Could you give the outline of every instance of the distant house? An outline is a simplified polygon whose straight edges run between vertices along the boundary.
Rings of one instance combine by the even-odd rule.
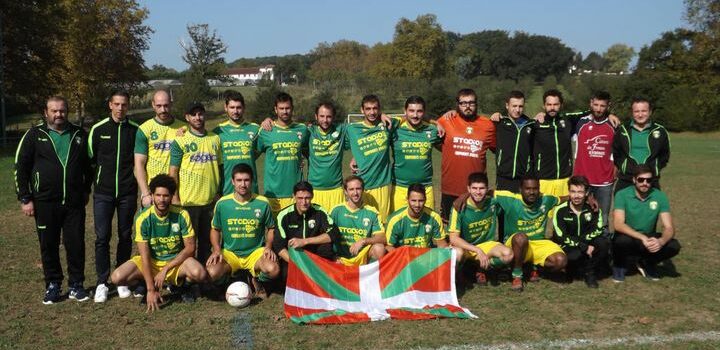
[[[243,68],[233,68],[227,69],[223,74],[236,85],[254,85],[262,79],[274,80],[274,65],[266,65],[261,67]]]

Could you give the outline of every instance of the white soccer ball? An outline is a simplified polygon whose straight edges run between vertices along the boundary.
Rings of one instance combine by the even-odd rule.
[[[230,306],[241,308],[247,306],[251,301],[252,297],[252,293],[250,287],[246,283],[237,281],[231,284],[227,288],[225,296],[227,301]]]

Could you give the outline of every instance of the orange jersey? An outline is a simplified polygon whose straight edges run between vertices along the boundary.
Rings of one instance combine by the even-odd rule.
[[[496,150],[495,124],[486,116],[480,116],[473,121],[467,121],[456,114],[450,121],[443,118],[438,119],[438,124],[445,128],[445,134],[442,149],[442,164],[441,193],[458,196],[467,191],[467,178],[470,173],[477,172],[486,172],[486,153],[488,149]]]

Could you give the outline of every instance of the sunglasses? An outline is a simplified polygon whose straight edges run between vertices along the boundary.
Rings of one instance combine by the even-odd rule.
[[[637,177],[636,180],[639,183],[649,183],[651,182],[653,178],[651,177]]]

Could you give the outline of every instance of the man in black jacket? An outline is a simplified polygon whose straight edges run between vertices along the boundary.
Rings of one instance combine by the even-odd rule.
[[[84,301],[90,299],[83,287],[85,258],[84,232],[85,228],[85,206],[88,200],[92,178],[87,151],[87,135],[81,127],[72,124],[67,121],[67,102],[63,97],[55,96],[47,100],[44,112],[44,122],[29,129],[19,143],[15,161],[15,173],[16,189],[23,213],[28,216],[35,216],[46,286],[43,304],[51,304],[60,301],[63,276],[59,253],[60,238],[65,247],[67,257],[69,280],[69,298]]]
[[[572,277],[572,272],[579,270],[583,272],[586,285],[591,288],[598,288],[597,277],[597,269],[600,263],[607,257],[610,243],[606,237],[602,236],[603,230],[603,223],[601,210],[594,211],[586,201],[589,194],[590,183],[584,176],[573,176],[568,180],[569,199],[556,208],[556,213],[553,219],[554,233],[554,240],[561,246],[567,257],[568,263],[568,272]]]
[[[524,113],[525,95],[519,91],[511,91],[506,99],[507,116],[501,116],[499,112],[494,114],[491,119],[495,122],[496,130],[496,189],[518,193],[520,186],[520,179],[531,170],[531,163],[534,121],[529,119]]]
[[[663,126],[652,121],[651,117],[653,108],[649,100],[642,98],[634,98],[631,103],[632,115],[632,120],[618,127],[613,142],[613,160],[618,170],[618,178],[615,188],[616,193],[622,189],[633,185],[634,168],[639,165],[644,164],[653,169],[655,175],[653,179],[652,186],[659,189],[660,171],[669,163],[670,153],[670,144],[668,132]]]
[[[124,91],[116,91],[111,96],[109,102],[111,116],[96,123],[89,132],[88,141],[88,154],[95,172],[93,203],[94,221],[96,237],[95,244],[95,265],[97,276],[97,282],[94,297],[94,302],[103,302],[107,300],[108,289],[107,282],[110,272],[110,257],[109,246],[112,230],[111,226],[114,212],[117,211],[118,238],[115,268],[119,266],[129,259],[132,251],[132,229],[133,219],[137,206],[137,184],[133,173],[135,136],[139,126],[126,118],[129,102],[129,94]],[[122,298],[131,296],[127,286],[118,286],[118,295]]]

